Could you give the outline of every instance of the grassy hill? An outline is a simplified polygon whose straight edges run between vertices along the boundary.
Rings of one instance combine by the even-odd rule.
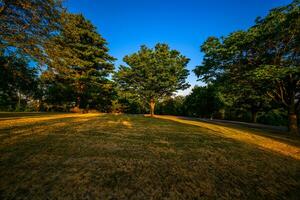
[[[226,126],[184,119],[171,116],[158,116],[154,118],[138,115],[85,114],[9,113],[0,113],[0,199],[152,199],[282,199],[299,199],[300,193],[300,141],[298,137],[287,136],[283,133],[232,125]]]

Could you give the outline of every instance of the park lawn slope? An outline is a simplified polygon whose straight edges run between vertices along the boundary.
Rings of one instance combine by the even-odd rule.
[[[299,157],[300,145],[299,138],[287,138],[278,134],[236,127],[225,127],[168,116],[157,116],[163,119],[153,118],[137,115],[87,114],[50,114],[46,113],[26,114],[0,113],[0,199],[152,199],[291,199],[297,199],[300,195],[300,161]]]

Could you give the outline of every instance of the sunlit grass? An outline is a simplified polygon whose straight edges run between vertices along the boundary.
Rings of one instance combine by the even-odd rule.
[[[219,125],[199,121],[195,121],[183,119],[175,116],[162,116],[158,115],[155,117],[162,119],[166,119],[190,125],[198,126],[212,130],[217,134],[224,137],[235,139],[235,140],[251,144],[256,145],[261,148],[267,149],[281,154],[287,156],[300,160],[300,142],[299,146],[295,146],[282,141],[282,142],[276,140],[267,136],[259,135],[256,133],[262,133],[257,131],[234,128],[226,127]]]
[[[0,113],[0,199],[152,199],[286,199],[298,199],[300,195],[300,164],[299,155],[300,141],[296,138],[291,142],[283,136],[263,131],[253,130],[241,127],[226,127],[168,116],[158,116],[165,119],[159,119],[135,115],[85,114],[50,114],[46,113],[34,114],[11,114]]]

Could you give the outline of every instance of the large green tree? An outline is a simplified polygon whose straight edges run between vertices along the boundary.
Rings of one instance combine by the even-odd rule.
[[[119,71],[115,75],[115,79],[120,85],[124,89],[136,94],[147,103],[149,103],[151,116],[155,115],[154,114],[155,103],[160,99],[170,95],[177,90],[189,88],[189,84],[185,82],[189,73],[186,67],[189,61],[189,59],[182,55],[178,51],[170,49],[168,45],[164,44],[158,44],[152,49],[145,46],[141,46],[140,50],[136,53],[124,57],[123,61],[128,65],[126,66],[120,66]]]
[[[61,17],[63,10],[61,0],[2,0],[0,3],[0,49],[4,49],[7,51],[13,51],[28,56],[32,59],[34,59],[39,62],[45,62],[48,58],[45,52],[45,48],[49,43],[49,39],[57,34],[61,28]]]
[[[91,106],[95,107],[95,101],[101,102],[100,98],[108,104],[107,96],[112,90],[113,83],[107,77],[113,72],[114,66],[113,64],[114,58],[108,54],[108,49],[106,40],[97,32],[96,27],[81,14],[75,14],[65,13],[63,21],[63,28],[61,32],[58,36],[53,38],[53,42],[58,46],[60,56],[55,56],[58,54],[50,48],[47,49],[47,53],[53,58],[51,63],[48,64],[48,69],[44,74],[44,78],[48,80],[47,82],[58,87],[57,82],[62,82],[71,86],[76,103],[77,108]]]
[[[277,8],[272,10],[267,17],[257,20],[256,26],[248,31],[256,36],[253,45],[258,59],[262,60],[262,64],[257,67],[253,72],[253,76],[255,80],[260,81],[262,88],[268,88],[267,94],[274,100],[284,107],[288,111],[289,119],[289,128],[290,132],[295,134],[299,133],[297,121],[297,114],[300,110],[300,0],[295,0],[289,5]]]
[[[212,83],[225,86],[226,87],[222,87],[222,92],[231,97],[233,106],[242,108],[251,112],[252,116],[252,122],[256,122],[257,114],[260,111],[266,108],[270,101],[270,98],[265,94],[266,90],[261,87],[261,83],[254,79],[253,78],[252,70],[262,63],[253,53],[252,42],[254,36],[244,31],[238,31],[220,39],[213,37],[208,38],[205,43],[201,46],[201,50],[205,53],[204,60],[201,66],[196,67],[194,71],[199,78],[208,83]]]
[[[274,9],[263,19],[258,19],[255,25],[246,31],[238,31],[220,39],[213,37],[209,38],[202,46],[202,50],[205,54],[203,64],[204,65],[196,67],[195,72],[199,77],[208,82],[221,82],[229,88],[227,91],[234,92],[242,104],[248,104],[252,110],[256,111],[263,107],[263,104],[269,103],[269,97],[276,101],[287,109],[289,113],[289,131],[293,133],[298,133],[297,122],[297,109],[299,112],[300,97],[299,93],[300,81],[300,64],[299,60],[300,54],[299,46],[300,42],[300,15],[299,0],[297,0],[287,6]]]

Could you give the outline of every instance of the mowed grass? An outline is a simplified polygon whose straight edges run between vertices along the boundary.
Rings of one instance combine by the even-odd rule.
[[[278,133],[274,133],[237,126],[225,127],[218,125],[201,122],[186,120],[170,116],[160,116],[153,118],[137,115],[87,114],[31,114],[0,113],[0,199],[155,199],[300,199],[300,139],[296,137],[287,137]]]

